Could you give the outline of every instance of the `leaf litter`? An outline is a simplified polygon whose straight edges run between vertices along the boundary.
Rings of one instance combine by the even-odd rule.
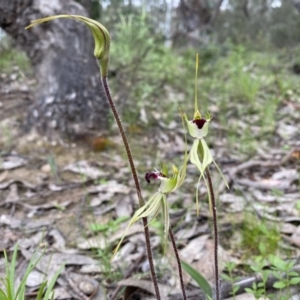
[[[26,101],[26,106],[31,100],[29,84],[7,78],[0,86],[2,125],[9,126],[14,142],[6,140],[0,135],[0,142],[6,150],[0,153],[0,204],[1,208],[0,223],[0,249],[10,252],[18,242],[20,248],[18,261],[27,264],[36,251],[43,256],[28,280],[27,288],[29,292],[38,288],[44,278],[50,278],[63,263],[64,267],[55,287],[55,299],[103,299],[104,293],[110,294],[118,285],[137,288],[139,296],[146,292],[150,300],[153,293],[145,253],[142,224],[134,224],[129,231],[120,252],[110,266],[113,275],[122,268],[135,267],[121,279],[104,284],[107,274],[103,267],[103,256],[97,256],[97,251],[107,251],[106,259],[110,259],[110,252],[123,234],[126,223],[110,228],[103,232],[93,232],[90,225],[96,222],[107,222],[132,215],[137,205],[134,187],[122,150],[113,149],[109,152],[94,153],[88,146],[66,147],[43,142],[37,134],[24,135],[12,120],[24,113],[16,106],[11,111],[10,94],[19,89],[21,101]],[[227,261],[233,261],[239,264],[243,254],[232,250],[235,246],[234,235],[227,239],[222,237],[228,225],[241,224],[244,212],[251,209],[258,218],[266,218],[281,225],[280,230],[284,241],[296,254],[300,254],[299,163],[300,143],[298,137],[297,110],[282,106],[278,114],[282,118],[286,118],[287,122],[281,121],[275,128],[274,139],[261,144],[250,157],[238,148],[243,145],[229,145],[223,133],[228,130],[214,120],[212,128],[220,137],[212,150],[232,189],[226,192],[224,184],[217,185],[220,204],[219,213],[221,271]],[[172,209],[171,222],[179,247],[181,257],[209,280],[213,279],[212,256],[213,242],[210,229],[211,224],[208,206],[203,200],[200,217],[196,218],[193,198],[195,183],[189,179],[186,187],[170,197],[170,203],[180,208]],[[159,112],[154,112],[160,129],[150,129],[145,137],[139,138],[140,130],[131,139],[137,152],[143,153],[137,155],[138,173],[143,174],[157,165],[157,160],[176,160],[184,151],[184,139],[180,117],[165,125]],[[178,285],[176,267],[171,258],[165,259],[160,256],[160,230],[158,224],[149,224],[156,257],[156,267],[163,275],[160,285],[166,299],[175,299]],[[238,124],[241,136],[245,128],[252,128],[253,135],[259,137],[260,127],[242,120],[235,120],[232,113],[236,110],[236,104],[228,103],[227,112],[231,115],[229,124]],[[185,280],[191,293],[197,289],[194,282],[185,274]],[[152,189],[143,180],[143,175],[139,178],[145,190]],[[214,182],[220,182],[217,172],[212,168]],[[200,185],[200,199],[205,195],[205,187]],[[50,156],[54,158],[56,170],[48,162]],[[195,170],[189,165],[188,174],[196,174]],[[3,274],[3,260],[0,259],[0,274]],[[141,110],[141,118],[146,122],[145,111]],[[120,139],[117,135],[113,140],[121,146]],[[10,115],[3,113],[9,107]],[[217,107],[217,103],[212,102],[211,107]],[[18,268],[19,276],[23,273]],[[294,113],[294,119],[289,117]]]

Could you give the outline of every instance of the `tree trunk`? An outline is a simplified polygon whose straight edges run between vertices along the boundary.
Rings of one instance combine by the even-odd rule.
[[[300,1],[298,0],[293,0],[293,3],[298,12],[300,13]]]
[[[208,4],[207,0],[180,0],[179,4],[176,10],[177,20],[177,32],[174,37],[173,41],[175,45],[184,45],[188,44],[189,46],[198,47],[201,39],[201,33],[206,32],[209,28],[210,23],[212,19],[212,9]]]
[[[52,21],[32,28],[28,30],[24,29],[32,20],[43,17],[62,13],[86,15],[84,8],[79,4],[71,0],[0,0],[0,27],[13,37],[26,53],[31,61],[38,83],[35,95],[35,101],[28,114],[28,125],[37,128],[39,132],[51,138],[62,137],[72,138],[87,131],[103,129],[107,128],[107,116],[108,108],[106,99],[103,93],[103,89],[99,82],[98,68],[93,53],[94,42],[91,34],[85,25],[77,21],[66,19]]]

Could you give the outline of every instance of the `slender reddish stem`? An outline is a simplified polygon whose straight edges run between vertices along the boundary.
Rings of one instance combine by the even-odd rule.
[[[218,245],[219,240],[217,220],[217,216],[216,203],[214,193],[213,186],[209,170],[207,168],[206,170],[206,174],[208,181],[209,188],[209,192],[211,197],[212,205],[213,222],[214,240],[214,255],[215,275],[215,290],[216,300],[220,299],[219,278],[219,274],[218,253]]]
[[[185,288],[183,278],[182,268],[178,251],[173,233],[170,227],[169,229],[169,234],[172,244],[176,259],[178,268],[179,275],[181,287],[182,292],[183,296],[183,300],[187,300]]]
[[[108,101],[116,122],[124,144],[130,166],[136,189],[139,201],[140,208],[144,205],[144,201],[142,197],[141,190],[133,158],[125,132],[120,118],[114,103],[112,99],[107,80],[107,77],[101,77],[105,92]],[[158,286],[157,277],[155,271],[152,253],[151,245],[150,241],[150,237],[147,218],[143,218],[144,231],[145,235],[147,253],[149,264],[152,280],[154,287],[155,293],[158,300],[161,300],[160,294]]]

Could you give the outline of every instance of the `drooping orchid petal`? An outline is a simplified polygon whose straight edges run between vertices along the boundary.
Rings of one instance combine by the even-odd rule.
[[[183,126],[185,127],[185,123],[187,124],[187,128],[190,135],[194,140],[192,147],[188,155],[188,159],[197,167],[200,172],[200,174],[197,185],[196,200],[196,205],[197,215],[199,214],[199,210],[198,191],[200,182],[203,177],[206,186],[209,191],[208,183],[206,179],[205,172],[208,167],[213,162],[220,173],[228,188],[228,185],[224,176],[220,169],[217,165],[213,158],[205,140],[203,139],[207,136],[209,124],[212,118],[210,114],[206,113],[203,118],[198,108],[197,95],[197,86],[198,64],[198,53],[196,59],[195,86],[195,93],[194,116],[192,120],[189,120],[186,114],[182,113],[181,114],[183,122]],[[212,211],[211,194],[208,191],[208,196],[210,209],[211,213]]]
[[[36,25],[53,20],[61,18],[68,18],[78,20],[86,24],[90,30],[94,38],[95,44],[94,52],[94,56],[98,59],[101,69],[101,73],[103,77],[107,76],[109,56],[110,44],[110,36],[107,29],[100,23],[96,21],[86,17],[78,15],[71,15],[64,14],[60,15],[57,15],[43,18],[32,21],[30,25],[24,29],[28,29]]]
[[[188,158],[187,154],[185,152],[184,162],[183,166],[179,170],[174,164],[172,168],[173,174],[169,179],[165,174],[168,172],[163,164],[161,172],[156,170],[145,174],[145,178],[148,183],[152,179],[161,181],[160,185],[157,192],[152,196],[150,198],[145,205],[137,210],[130,221],[119,243],[115,249],[112,259],[114,258],[127,233],[129,228],[136,222],[141,219],[145,217],[150,217],[149,222],[151,222],[158,214],[160,212],[162,213],[164,222],[164,252],[166,248],[166,243],[168,235],[170,223],[169,210],[167,199],[167,195],[172,192],[176,190],[181,186],[184,181],[186,174],[186,170]]]
[[[205,171],[208,166],[213,160],[210,152],[206,143],[204,139],[195,139],[192,147],[190,153],[190,160],[192,164],[196,165],[196,166],[200,172],[200,174],[197,185],[197,191],[198,191],[200,183],[201,178],[203,178],[205,182],[207,188],[208,188],[208,184],[205,177]],[[198,192],[196,192],[196,206],[197,216],[199,213],[199,209]],[[212,208],[210,196],[210,193],[208,193],[209,199],[210,211]]]
[[[131,219],[120,241],[115,249],[114,248],[113,255],[111,259],[112,261],[113,259],[117,253],[124,239],[127,234],[129,228],[136,222],[144,217],[152,216],[152,215],[156,216],[158,212],[161,204],[161,200],[163,196],[163,194],[159,192],[156,192],[143,207],[139,208],[135,213]]]
[[[168,236],[170,225],[169,207],[167,202],[167,198],[165,194],[164,194],[161,200],[162,212],[163,217],[164,221],[164,235],[163,248],[163,252],[166,253],[167,244]]]

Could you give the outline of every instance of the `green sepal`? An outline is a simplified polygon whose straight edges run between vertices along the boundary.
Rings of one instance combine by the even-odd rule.
[[[109,57],[110,43],[110,36],[107,29],[100,23],[96,21],[86,17],[78,15],[71,15],[64,14],[60,15],[57,15],[43,18],[32,21],[30,25],[24,29],[28,29],[36,25],[53,20],[61,18],[68,18],[77,20],[81,21],[87,25],[91,32],[94,38],[95,44],[94,52],[94,56],[98,59],[100,65],[102,77],[107,77]]]
[[[120,241],[114,250],[113,252],[112,261],[118,251],[130,227],[139,220],[145,217],[152,216],[152,218],[156,216],[159,211],[159,209],[161,206],[161,200],[164,195],[160,192],[157,192],[152,196],[146,204],[137,210],[131,219]]]
[[[166,250],[167,246],[168,237],[170,225],[169,207],[168,206],[167,199],[166,195],[163,195],[162,200],[161,198],[162,213],[164,221],[164,234],[163,247],[163,251],[164,255],[166,254]]]

